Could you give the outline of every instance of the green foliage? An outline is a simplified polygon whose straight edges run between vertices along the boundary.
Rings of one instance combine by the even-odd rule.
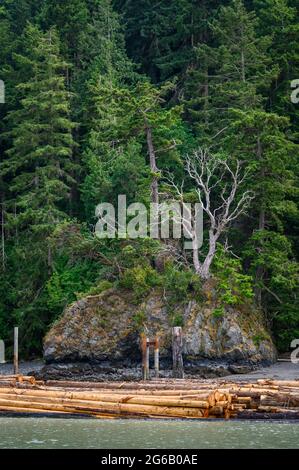
[[[149,293],[152,288],[161,285],[161,278],[155,270],[149,266],[140,266],[128,269],[124,272],[120,278],[119,285],[124,288],[132,290],[135,296],[135,300],[138,301]]]
[[[174,305],[178,303],[183,303],[190,298],[194,298],[199,301],[203,301],[202,286],[202,282],[198,276],[194,274],[193,270],[189,269],[179,269],[172,261],[167,261],[163,272],[158,272],[149,265],[150,260],[145,258],[140,255],[140,259],[136,257],[136,252],[132,246],[129,245],[123,249],[123,253],[129,254],[131,261],[135,260],[135,266],[131,267],[125,268],[119,280],[119,285],[134,292],[136,302],[142,300],[154,287],[164,291],[164,298],[170,310],[172,310]]]
[[[164,286],[169,298],[169,301],[173,303],[178,302],[184,301],[190,296],[195,296],[199,301],[201,298],[201,287],[202,287],[200,278],[194,274],[194,272],[190,269],[185,269],[187,270],[177,268],[172,262],[168,262],[166,266],[165,270],[163,274],[163,286]]]
[[[145,238],[141,239],[137,239],[133,241],[126,241],[125,245],[121,247],[121,249],[119,257],[119,261],[123,269],[141,266],[147,266],[151,263],[161,250],[161,246],[158,240],[153,239],[149,238]]]
[[[98,295],[107,290],[113,287],[113,283],[107,280],[102,280],[96,285],[91,287],[84,295],[86,295],[90,296],[94,295]],[[80,297],[84,296],[81,294],[80,293]]]
[[[142,331],[146,320],[146,314],[143,310],[139,310],[134,316],[133,314],[132,320],[135,326],[135,327],[139,332]]]
[[[105,280],[94,286],[94,284],[97,273],[97,268],[93,262],[88,260],[80,260],[71,266],[68,259],[60,259],[55,265],[54,271],[46,284],[46,287],[48,296],[47,305],[50,311],[57,312],[56,315],[60,313],[67,304],[85,295],[93,295],[101,293],[104,290],[112,286],[110,282]]]
[[[267,304],[267,314],[269,321],[273,324],[273,328],[277,341],[278,346],[280,350],[289,350],[291,341],[296,338],[299,331],[298,312],[298,262],[293,258],[292,251],[292,245],[286,236],[269,230],[257,231],[251,238],[244,251],[244,256],[251,260],[251,268],[254,273],[258,265],[263,269],[264,276],[260,278],[257,284],[258,288],[265,292],[265,297]]]
[[[222,306],[214,309],[212,314],[215,319],[219,319],[223,318],[223,317],[225,313],[224,307]]]
[[[277,346],[280,351],[290,351],[291,342],[295,339],[299,338],[298,308],[299,308],[298,302],[297,298],[294,302],[292,298],[289,301],[285,299],[284,304],[280,305],[280,310],[276,314],[273,319],[273,330],[276,340]]]
[[[253,298],[252,277],[242,273],[242,268],[240,260],[229,256],[223,250],[220,245],[214,261],[213,270],[218,283],[217,284],[217,289],[219,296],[219,303],[226,305],[237,305],[246,302],[246,300]]]
[[[66,65],[60,55],[60,45],[55,29],[43,34],[34,26],[28,25],[24,34],[24,40],[26,47],[26,56],[17,55],[16,59],[19,64],[30,68],[30,74],[27,81],[18,85],[21,95],[21,109],[10,112],[9,119],[13,126],[10,135],[12,142],[12,147],[6,152],[7,156],[1,164],[0,173],[4,180],[11,177],[8,199],[8,207],[14,206],[15,211],[12,225],[35,232],[41,232],[45,238],[59,222],[67,217],[64,208],[73,179],[70,174],[75,168],[71,161],[73,144],[72,131],[74,125],[69,117],[70,105],[70,96],[65,86],[65,79],[62,73]]]
[[[253,342],[257,348],[258,347],[259,347],[261,342],[264,341],[269,340],[269,335],[265,334],[267,333],[262,332],[262,333],[257,334],[252,338]]]
[[[171,326],[176,327],[183,327],[184,325],[184,319],[182,314],[177,312],[173,312],[169,314],[170,324]]]

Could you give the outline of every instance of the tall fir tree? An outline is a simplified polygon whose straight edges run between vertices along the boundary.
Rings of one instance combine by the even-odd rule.
[[[4,300],[2,320],[5,337],[13,322],[18,322],[22,332],[22,347],[36,351],[40,350],[43,332],[49,320],[49,313],[41,297],[46,282],[53,269],[53,249],[52,237],[59,226],[68,218],[69,206],[69,189],[74,180],[69,176],[73,170],[72,153],[74,144],[72,136],[74,125],[70,118],[70,95],[65,86],[65,61],[61,58],[59,38],[54,28],[44,34],[35,26],[29,24],[22,37],[23,45],[23,54],[14,54],[16,76],[23,76],[24,81],[17,86],[17,96],[20,100],[20,104],[8,114],[8,138],[11,144],[0,166],[1,177],[6,186],[5,197],[5,223],[1,241],[5,241],[5,264],[1,270],[1,296]]]
[[[197,67],[193,67],[188,83],[187,90],[190,98],[186,105],[198,135],[204,135],[208,132],[213,137],[228,127],[233,120],[230,110],[239,109],[244,111],[257,108],[262,109],[265,99],[263,95],[275,77],[278,73],[278,69],[272,62],[268,52],[271,42],[271,38],[268,34],[260,37],[257,32],[258,20],[254,12],[249,12],[245,7],[243,0],[232,0],[229,5],[220,7],[215,18],[211,18],[210,25],[210,33],[211,37],[210,44],[201,44],[196,48],[197,56]]]
[[[60,55],[59,40],[55,29],[43,34],[37,27],[29,25],[25,31],[24,38],[27,52],[26,56],[16,56],[16,60],[20,67],[24,67],[31,70],[30,78],[24,83],[19,83],[18,88],[22,96],[20,109],[9,113],[9,120],[14,123],[11,133],[12,147],[7,151],[7,155],[1,166],[1,174],[4,179],[9,179],[11,195],[8,202],[14,203],[17,210],[14,221],[22,230],[29,230],[42,238],[50,234],[58,223],[65,218],[68,210],[69,185],[72,181],[70,174],[73,166],[72,161],[72,153],[73,145],[72,130],[74,126],[69,116],[70,104],[70,93],[66,90],[64,72],[66,65]]]

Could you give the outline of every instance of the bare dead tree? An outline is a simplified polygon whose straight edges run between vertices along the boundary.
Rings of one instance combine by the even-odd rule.
[[[166,177],[167,183],[173,187],[181,203],[186,216],[181,219],[185,232],[192,241],[193,263],[196,272],[203,279],[208,279],[210,276],[210,268],[216,252],[216,245],[219,238],[226,230],[230,223],[241,215],[245,213],[251,201],[254,197],[254,193],[249,190],[242,191],[242,186],[248,175],[248,170],[242,171],[239,160],[230,166],[228,160],[212,154],[206,149],[200,149],[189,156],[186,157],[186,162],[185,169],[187,174],[195,183],[195,190],[198,196],[198,200],[203,210],[208,217],[209,225],[209,245],[208,252],[203,262],[200,261],[199,253],[198,238],[194,225],[191,221],[192,217],[189,206],[184,203],[184,199],[183,184],[179,186],[175,183],[172,177]]]

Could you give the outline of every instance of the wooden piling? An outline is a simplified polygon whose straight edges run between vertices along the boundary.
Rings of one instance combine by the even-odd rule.
[[[182,353],[183,346],[182,333],[182,328],[180,327],[173,327],[172,330],[172,340],[173,362],[173,377],[180,378],[184,378],[183,360]]]
[[[159,378],[159,338],[157,335],[155,339],[154,350],[154,362],[155,374],[156,378]]]
[[[146,380],[149,380],[150,376],[149,372],[149,368],[150,352],[150,343],[149,338],[146,338]]]
[[[14,330],[14,373],[16,376],[19,372],[18,355],[18,327],[15,327]]]
[[[147,338],[145,334],[143,333],[141,333],[140,337],[140,341],[142,357],[142,374],[143,380],[146,380],[147,378]]]
[[[5,345],[3,340],[0,340],[0,364],[5,364]]]

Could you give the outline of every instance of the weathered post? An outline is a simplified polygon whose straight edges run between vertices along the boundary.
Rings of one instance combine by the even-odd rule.
[[[141,333],[140,338],[141,349],[142,355],[142,374],[143,380],[146,380],[147,378],[147,338],[145,334],[143,333]]]
[[[5,345],[3,340],[0,340],[0,364],[4,364],[5,362]]]
[[[14,374],[17,375],[19,371],[18,358],[18,327],[15,327],[14,330]]]
[[[172,339],[173,361],[173,377],[180,378],[184,378],[183,362],[182,351],[183,347],[182,332],[182,328],[180,327],[173,327],[172,330]]]
[[[159,378],[159,339],[156,335],[154,340],[150,340],[144,333],[140,333],[140,343],[142,355],[142,374],[143,380],[150,380],[150,348],[154,346],[154,360],[155,376]]]
[[[157,336],[155,337],[154,348],[154,361],[155,375],[157,379],[159,376],[159,337]]]
[[[150,343],[149,338],[146,338],[146,380],[149,380],[150,376],[149,372],[149,368],[150,352]]]

